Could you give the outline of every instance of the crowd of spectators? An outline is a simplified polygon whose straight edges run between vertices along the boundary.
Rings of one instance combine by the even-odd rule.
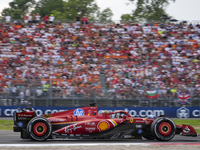
[[[117,24],[113,23],[105,24],[88,22],[83,24],[76,23],[81,19],[79,17],[76,22],[67,24],[63,23],[43,22],[19,23],[0,23],[0,93],[4,96],[9,95],[18,96],[22,98],[32,96],[34,92],[36,97],[47,96],[67,98],[73,95],[87,98],[92,96],[125,99],[129,99],[142,97],[146,97],[146,91],[150,90],[154,90],[158,92],[159,97],[168,98],[176,98],[176,92],[188,92],[194,97],[200,97],[200,24],[191,24],[181,23],[177,24],[169,23],[162,24],[156,23],[151,24],[123,23]],[[106,81],[103,83],[99,75],[102,74]]]

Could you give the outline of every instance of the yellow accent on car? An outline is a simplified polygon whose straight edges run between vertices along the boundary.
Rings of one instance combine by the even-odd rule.
[[[112,123],[113,121],[116,126],[118,125],[116,121],[112,119],[111,118]]]

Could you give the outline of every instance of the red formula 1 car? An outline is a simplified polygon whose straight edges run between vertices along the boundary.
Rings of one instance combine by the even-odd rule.
[[[180,126],[175,124],[171,119],[165,116],[161,116],[157,118],[135,118],[131,117],[128,113],[124,111],[108,112],[97,113],[97,108],[95,105],[91,105],[91,106],[64,111],[51,114],[46,114],[41,117],[37,117],[36,113],[30,108],[21,109],[20,108],[21,112],[14,113],[14,126],[13,128],[14,132],[21,132],[21,139],[30,139],[38,141],[43,141],[48,139],[61,138],[67,138],[90,139],[123,139],[144,138],[150,140],[156,139],[160,141],[169,141],[177,134],[185,136],[197,136],[195,129],[189,125],[184,125]]]

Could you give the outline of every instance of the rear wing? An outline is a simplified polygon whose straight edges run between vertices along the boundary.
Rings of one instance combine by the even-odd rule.
[[[21,111],[19,112],[14,112],[13,114],[14,126],[13,128],[14,132],[20,132],[23,130],[21,129],[26,129],[26,127],[29,121],[33,118],[37,116],[36,112],[32,110],[34,109],[30,108],[23,108],[25,109],[17,108]]]

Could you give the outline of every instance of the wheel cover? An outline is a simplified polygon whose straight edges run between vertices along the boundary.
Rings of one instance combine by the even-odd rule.
[[[166,136],[170,135],[172,131],[172,127],[169,123],[165,122],[164,122],[160,124],[158,130],[159,128],[159,133],[164,136]]]
[[[36,123],[33,127],[33,131],[35,135],[40,136],[44,136],[45,135],[47,131],[47,127],[46,124],[42,123],[43,122],[40,122]]]

